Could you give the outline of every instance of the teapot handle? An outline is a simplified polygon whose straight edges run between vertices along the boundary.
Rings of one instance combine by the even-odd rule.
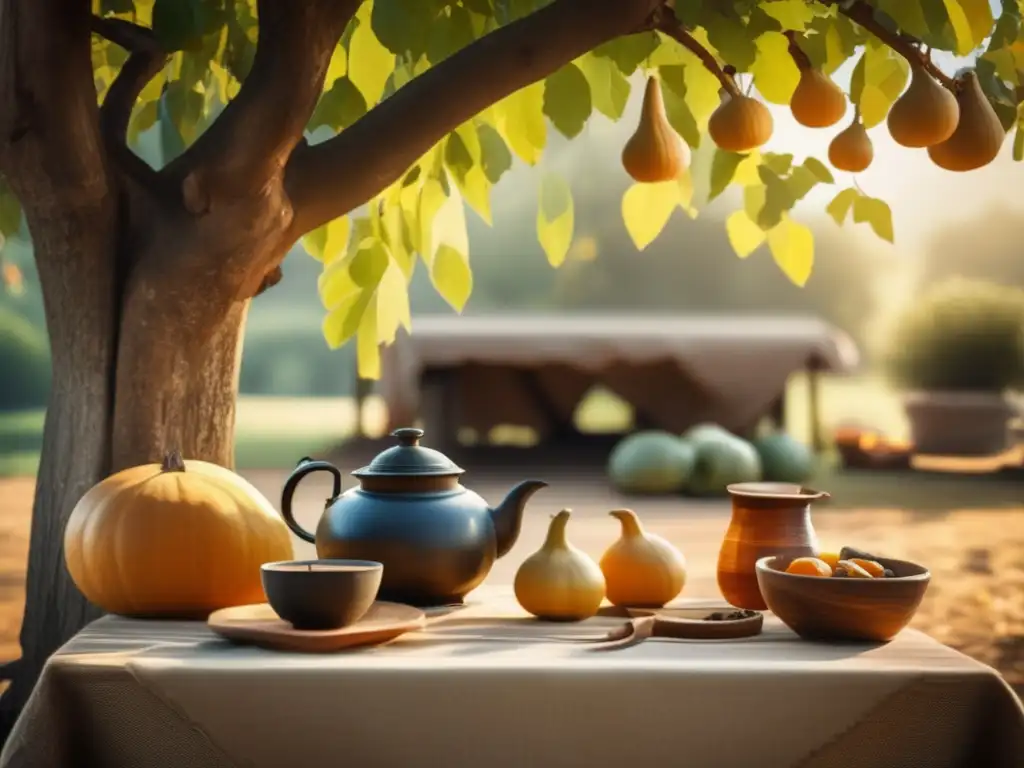
[[[298,537],[310,543],[315,543],[315,536],[307,531],[295,520],[292,507],[294,493],[302,479],[313,472],[322,471],[328,472],[332,475],[333,481],[332,496],[325,502],[325,506],[330,503],[340,495],[341,491],[342,479],[340,470],[329,462],[303,457],[286,481],[282,490],[281,509],[282,516],[289,529]]]

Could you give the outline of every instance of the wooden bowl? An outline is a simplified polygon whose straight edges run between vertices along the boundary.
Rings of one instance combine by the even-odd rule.
[[[930,572],[923,566],[907,561],[879,557],[878,562],[893,572],[895,577],[876,579],[822,577],[791,574],[784,572],[793,558],[786,556],[768,556],[757,561],[755,569],[760,590],[769,610],[798,635],[811,640],[889,641],[908,625],[922,601],[930,580]]]
[[[346,627],[359,621],[374,603],[380,587],[384,566],[378,562],[358,560],[326,559],[322,560],[268,562],[261,567],[262,584],[269,603],[279,617],[290,623],[295,630],[325,630]]]

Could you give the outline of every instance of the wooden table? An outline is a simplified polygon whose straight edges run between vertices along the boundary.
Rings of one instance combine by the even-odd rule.
[[[809,371],[812,436],[819,437],[818,373],[851,371],[858,363],[858,352],[851,338],[819,319],[798,317],[636,316],[595,315],[529,316],[428,316],[415,318],[412,335],[402,335],[384,353],[381,387],[392,429],[422,420],[427,433],[426,442],[442,449],[455,443],[459,428],[469,427],[482,436],[500,424],[530,427],[541,441],[573,431],[574,412],[583,397],[597,384],[611,390],[633,406],[638,426],[680,432],[699,422],[712,421],[740,434],[748,433],[765,414],[782,420],[786,382],[795,371]]]
[[[707,768],[811,768],[831,766],[866,768],[1019,768],[1024,751],[1024,715],[1019,702],[996,672],[916,632],[907,630],[889,645],[833,645],[802,642],[769,615],[762,636],[740,641],[649,640],[624,650],[602,651],[579,640],[602,636],[622,620],[597,618],[575,625],[542,624],[522,615],[506,591],[486,587],[471,595],[471,605],[387,646],[328,655],[301,655],[234,646],[213,637],[202,623],[138,621],[107,617],[91,625],[52,658],[0,758],[0,768],[75,768],[81,766],[168,768],[279,768],[441,766],[448,768],[536,768],[686,765]]]

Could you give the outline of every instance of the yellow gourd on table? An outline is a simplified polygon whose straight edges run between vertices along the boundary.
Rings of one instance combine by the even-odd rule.
[[[113,474],[88,490],[72,511],[64,535],[65,562],[75,584],[87,599],[107,612],[131,616],[199,618],[221,608],[265,601],[259,566],[267,562],[294,558],[289,530],[268,500],[246,480],[222,467],[202,461],[185,461],[174,451],[161,463],[138,466]]]
[[[514,592],[519,604],[528,612],[540,618],[555,621],[578,621],[596,615],[605,594],[604,577],[597,563],[583,552],[569,543],[566,538],[566,526],[571,514],[571,510],[565,509],[552,517],[544,544],[521,564],[514,578]]]
[[[618,509],[609,513],[620,521],[622,529],[621,537],[606,550],[599,563],[605,578],[607,599],[615,606],[660,608],[679,595],[686,582],[686,562],[681,552],[662,537],[646,532],[634,511],[627,509]]]

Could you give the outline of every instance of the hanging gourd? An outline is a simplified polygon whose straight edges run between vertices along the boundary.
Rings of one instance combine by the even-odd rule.
[[[622,153],[622,163],[628,174],[636,181],[644,183],[653,183],[676,179],[690,163],[690,148],[674,130],[667,119],[660,84],[656,77],[650,76],[647,82],[637,129],[627,142]]]
[[[599,563],[605,578],[607,599],[613,604],[619,606],[655,608],[661,607],[678,596],[684,587],[687,575],[685,558],[680,551],[662,537],[646,532],[634,511],[627,509],[618,509],[609,513],[621,523],[621,537],[607,549]]]
[[[601,569],[593,559],[567,541],[565,529],[572,511],[565,509],[552,517],[544,544],[521,564],[514,578],[514,590],[517,601],[528,612],[540,618],[555,621],[579,621],[595,615],[604,597],[605,585]]]
[[[293,547],[288,529],[269,501],[245,479],[222,467],[202,461],[184,461],[178,452],[170,452],[160,464],[148,464],[123,470],[94,485],[73,508],[64,535],[65,562],[73,581],[86,598],[106,612],[130,616],[201,618],[220,608],[265,601],[259,567],[266,562],[293,559]]]
[[[756,99],[745,95],[736,90],[732,92],[722,89],[719,93],[721,102],[709,118],[708,132],[715,144],[722,150],[738,153],[745,153],[764,145],[771,138],[773,131],[773,118],[768,109]]]

